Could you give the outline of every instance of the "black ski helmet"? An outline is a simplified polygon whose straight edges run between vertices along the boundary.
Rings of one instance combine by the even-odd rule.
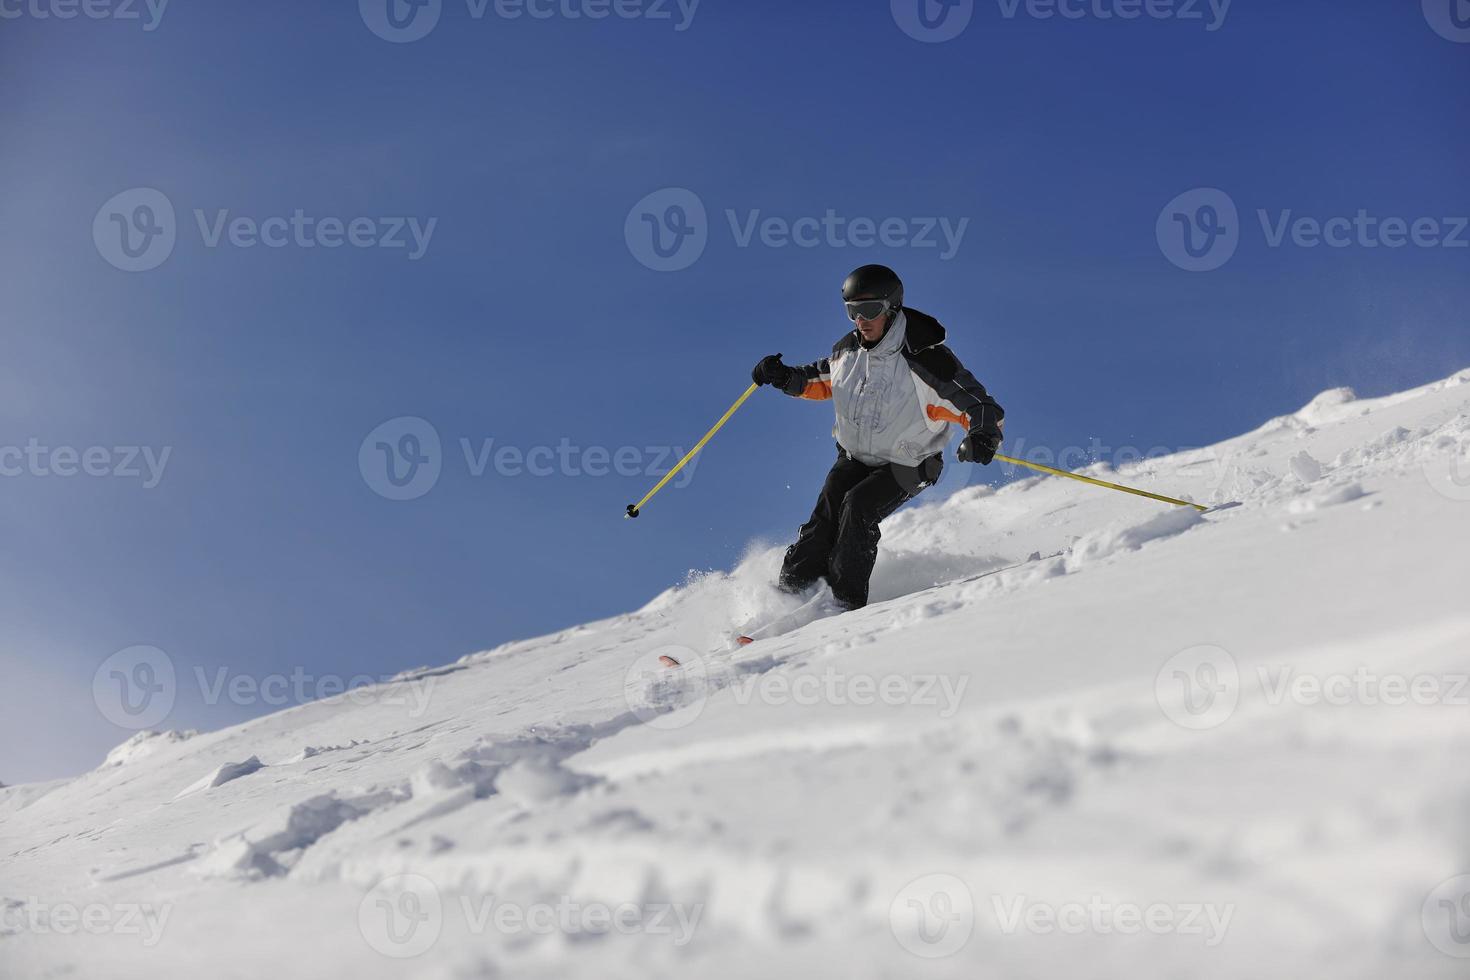
[[[891,309],[898,310],[903,306],[903,284],[898,275],[890,268],[877,264],[868,264],[855,269],[844,281],[842,289],[843,302],[849,302],[861,297],[866,297],[887,300]]]

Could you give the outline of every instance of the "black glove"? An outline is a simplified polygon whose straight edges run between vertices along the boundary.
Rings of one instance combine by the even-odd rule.
[[[785,388],[791,378],[793,372],[792,368],[781,363],[782,354],[778,353],[763,358],[754,368],[751,376],[754,383],[758,385],[772,385],[779,388]]]
[[[1001,445],[1002,437],[998,432],[977,430],[970,431],[957,449],[957,460],[962,461],[973,461],[986,466],[992,462]]]

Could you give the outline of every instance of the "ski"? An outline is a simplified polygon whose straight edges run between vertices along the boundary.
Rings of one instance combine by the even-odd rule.
[[[756,629],[736,635],[735,640],[738,645],[746,646],[759,640],[787,633],[821,619],[841,614],[844,610],[833,607],[830,592],[824,588],[800,607]],[[1044,555],[1039,552],[1034,552],[1024,560],[953,581],[935,584],[934,588],[968,583],[1037,562],[1063,556],[1064,550]]]
[[[783,634],[811,623],[846,611],[837,604],[828,587],[823,585],[818,592],[795,609],[755,629],[736,635],[735,640],[738,645],[745,646],[760,639]]]
[[[795,609],[755,629],[736,634],[733,641],[739,646],[746,646],[758,641],[787,633],[822,619],[841,614],[844,610],[837,607],[828,589],[824,586],[813,596]],[[1066,549],[1047,554],[1035,552],[1023,560],[952,581],[936,584],[933,588],[969,583],[1038,562],[1066,555]],[[659,659],[660,664],[670,669],[682,666],[676,658],[662,655]]]

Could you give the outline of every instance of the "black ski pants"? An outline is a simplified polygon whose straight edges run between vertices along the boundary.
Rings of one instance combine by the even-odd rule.
[[[837,601],[849,608],[860,608],[868,602],[869,582],[876,559],[880,537],[879,523],[904,503],[938,479],[943,457],[932,456],[917,468],[893,464],[871,466],[855,460],[839,447],[838,457],[827,476],[810,519],[801,526],[797,541],[787,549],[779,579],[779,588],[789,592],[800,592],[825,577]]]

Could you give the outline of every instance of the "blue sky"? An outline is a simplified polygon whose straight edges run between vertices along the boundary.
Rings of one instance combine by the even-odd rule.
[[[0,255],[6,271],[0,318],[0,508],[0,778],[10,783],[83,771],[129,734],[94,703],[93,677],[113,653],[142,644],[167,652],[179,689],[164,726],[215,728],[273,708],[257,697],[206,703],[195,677],[381,676],[633,608],[695,569],[728,567],[753,539],[786,540],[805,517],[831,456],[830,408],[759,392],[680,481],[633,523],[621,511],[740,394],[761,354],[813,361],[846,329],[837,289],[852,266],[882,260],[904,274],[910,303],[947,323],[955,350],[1008,409],[1007,436],[1022,447],[1203,445],[1250,428],[1338,384],[1371,396],[1426,382],[1470,364],[1470,234],[1453,219],[1470,214],[1470,9],[1390,2],[1072,3],[1069,18],[1005,0],[926,9],[948,41],[918,40],[917,0],[632,2],[595,20],[596,0],[481,5],[452,0],[418,10],[418,40],[387,41],[386,0],[101,6],[114,17],[58,19],[55,0],[0,0]],[[437,480],[415,499],[389,500],[358,463],[363,441],[384,421],[423,418],[440,440]],[[1163,229],[1208,220],[1196,188],[1219,190],[1237,214],[1198,272]],[[660,271],[637,231],[693,199],[705,215],[675,271]],[[1330,247],[1293,221],[1357,217]],[[793,245],[780,228],[812,229],[830,213],[833,235]],[[513,454],[475,474],[462,445]],[[125,271],[124,226],[153,269]],[[553,475],[529,475],[513,462],[538,448]],[[1391,248],[1393,217],[1419,237]],[[595,475],[621,449],[626,475]],[[1002,480],[994,469],[955,479]]]

